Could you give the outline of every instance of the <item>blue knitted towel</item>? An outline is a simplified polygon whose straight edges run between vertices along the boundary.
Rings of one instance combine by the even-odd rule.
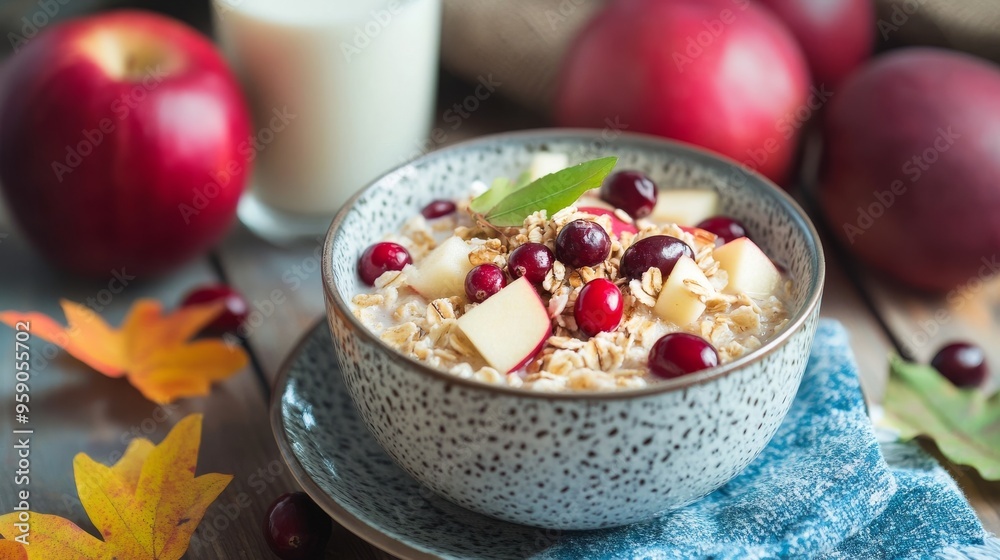
[[[535,557],[549,559],[657,559],[678,558],[749,559],[780,558],[953,558],[1000,559],[1000,541],[989,536],[947,472],[912,444],[878,444],[864,405],[857,373],[845,330],[839,323],[824,320],[820,325],[801,387],[788,415],[772,442],[744,473],[708,497],[688,507],[653,521],[614,529],[572,534]]]

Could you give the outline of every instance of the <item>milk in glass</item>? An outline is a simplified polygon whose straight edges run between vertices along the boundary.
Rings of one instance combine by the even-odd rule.
[[[256,134],[246,145],[247,152],[255,158],[253,183],[240,208],[240,218],[253,230],[275,240],[314,235],[324,230],[337,210],[364,185],[410,156],[416,147],[423,144],[430,128],[434,104],[440,29],[440,0],[214,0],[216,27],[223,50],[241,81],[253,112]]]

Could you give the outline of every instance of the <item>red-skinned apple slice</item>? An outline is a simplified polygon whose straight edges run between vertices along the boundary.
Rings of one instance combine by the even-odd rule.
[[[547,340],[551,334],[551,330],[549,333],[539,341],[535,349],[530,352],[522,361],[513,367],[512,367],[510,371],[516,371],[525,366],[533,360],[538,353],[542,350],[545,345]]]
[[[598,216],[607,216],[611,219],[612,227],[612,231],[614,235],[620,237],[623,232],[629,232],[633,234],[637,233],[637,228],[632,224],[627,223],[623,221],[615,215],[614,211],[603,208],[587,206],[578,208],[579,211],[584,212]]]
[[[600,192],[596,190],[593,190],[586,193],[578,199],[575,205],[580,209],[584,207],[602,209],[614,211],[615,207],[609,204],[602,199],[591,193]]]
[[[527,363],[541,350],[551,333],[551,324],[546,307],[529,281],[522,276],[458,319],[458,326],[491,367],[505,373],[515,371]]]

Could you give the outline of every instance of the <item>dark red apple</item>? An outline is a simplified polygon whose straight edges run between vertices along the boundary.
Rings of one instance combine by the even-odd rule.
[[[0,101],[0,180],[14,217],[37,247],[54,262],[80,274],[102,276],[123,268],[130,274],[145,275],[161,272],[209,248],[228,229],[250,170],[250,119],[245,101],[232,72],[208,39],[175,20],[145,12],[119,11],[76,20],[46,29],[9,60]]]
[[[778,182],[785,180],[793,163],[799,133],[795,113],[805,105],[809,94],[810,77],[803,53],[791,33],[769,10],[744,0],[618,0],[607,3],[581,31],[567,52],[558,83],[553,113],[562,126],[603,128],[611,121],[630,131],[646,132],[700,145],[746,164]]]
[[[1000,272],[1000,126],[1000,68],[970,55],[938,49],[910,48],[885,53],[847,80],[830,104],[826,120],[826,150],[820,197],[822,210],[830,226],[846,246],[865,263],[908,285],[927,290],[945,291],[965,283],[981,281]]]
[[[814,82],[823,91],[835,89],[842,81],[871,56],[875,33],[875,10],[872,0],[754,0],[771,9],[787,26],[802,47],[808,61]]]

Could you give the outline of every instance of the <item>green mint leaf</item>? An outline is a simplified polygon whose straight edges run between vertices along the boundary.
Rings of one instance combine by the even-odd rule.
[[[954,463],[974,467],[985,480],[1000,480],[1000,391],[989,396],[982,390],[957,388],[930,366],[906,362],[897,356],[892,356],[890,363],[890,376],[884,402],[885,415],[884,422],[890,427],[898,430],[903,439],[911,439],[920,435],[933,439],[942,454]]]
[[[510,193],[489,210],[485,217],[488,222],[499,227],[520,226],[528,216],[543,209],[550,216],[572,204],[587,191],[601,186],[604,179],[614,167],[618,157],[606,157],[582,163],[542,177],[531,183]]]
[[[500,177],[494,180],[490,188],[485,192],[471,200],[469,207],[472,211],[480,214],[484,214],[490,210],[504,198],[523,185],[518,185],[505,177]]]

